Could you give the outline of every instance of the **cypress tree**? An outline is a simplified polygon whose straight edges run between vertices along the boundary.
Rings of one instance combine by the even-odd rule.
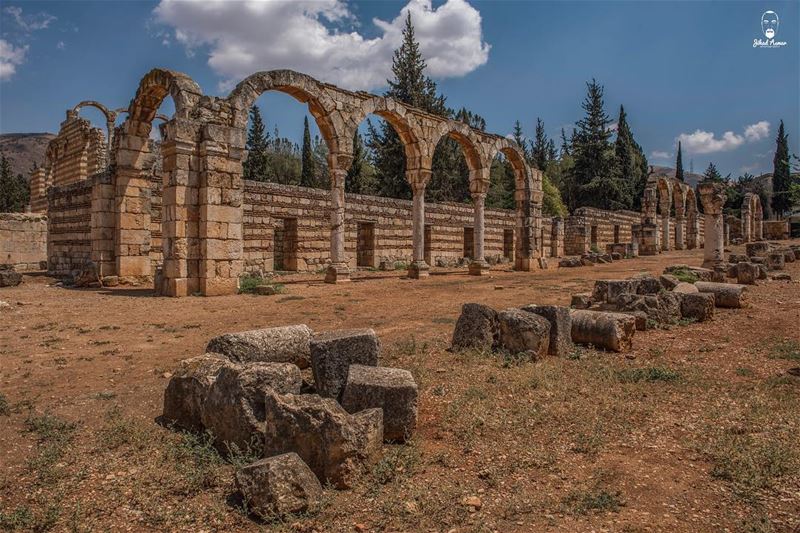
[[[376,185],[374,181],[374,171],[368,159],[368,155],[365,149],[364,142],[360,134],[357,130],[353,139],[354,150],[353,153],[353,162],[346,178],[345,185],[346,192],[361,194],[375,194],[376,190]]]
[[[516,120],[514,126],[512,133],[513,140],[515,141],[522,151],[526,159],[526,160],[530,160],[530,156],[528,148],[528,143],[525,139],[523,131],[519,120]]]
[[[618,184],[625,192],[625,208],[639,207],[646,183],[647,177],[647,161],[642,149],[635,140],[629,125],[624,107],[621,105],[618,120],[617,135],[614,148],[615,166]]]
[[[594,80],[587,82],[587,96],[582,104],[585,114],[584,118],[578,121],[573,144],[575,162],[572,171],[577,191],[577,205],[597,207],[603,209],[621,209],[631,206],[630,189],[616,176],[614,160],[614,151],[609,140],[612,134],[608,127],[611,121],[604,109],[603,87]]]
[[[300,185],[306,187],[314,187],[318,185],[317,181],[315,159],[312,147],[308,118],[304,116],[304,128],[302,149],[301,156],[301,168]]]
[[[561,128],[561,145],[560,154],[559,154],[562,158],[566,155],[570,155],[570,148],[571,144],[566,137],[564,128]]]
[[[682,164],[682,149],[681,142],[679,141],[676,160],[676,167],[675,176],[677,180],[684,181],[684,172]]]
[[[265,132],[265,126],[258,106],[253,105],[250,110],[250,127],[248,131],[246,146],[248,153],[248,157],[243,166],[243,172],[244,178],[257,181],[267,181],[269,173],[268,170],[269,159],[268,154],[269,134]]]
[[[788,145],[788,136],[785,132],[783,121],[781,119],[776,140],[776,149],[773,162],[774,166],[772,181],[773,185],[772,202],[772,209],[776,216],[781,217],[791,210],[792,204],[790,193],[792,181],[790,170],[789,152]]]
[[[538,116],[537,119],[534,140],[531,147],[531,162],[537,169],[544,170],[551,157],[554,148],[551,144],[546,135],[543,121]]]

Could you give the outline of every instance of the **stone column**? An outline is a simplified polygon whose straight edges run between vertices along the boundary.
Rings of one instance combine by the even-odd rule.
[[[698,247],[699,225],[699,220],[696,213],[687,217],[687,239],[686,237],[687,245],[686,244],[687,249],[694,249]]]
[[[704,242],[704,258],[703,267],[712,268],[725,261],[724,250],[724,235],[725,227],[722,211],[726,198],[723,185],[715,182],[701,182],[698,187],[704,212]]]
[[[741,214],[741,225],[742,239],[744,243],[750,242],[752,239],[752,229],[751,225],[752,215],[749,209],[742,209]]]
[[[116,274],[116,265],[114,253],[115,217],[115,192],[112,177],[107,171],[95,176],[92,189],[91,206],[91,259],[97,267],[100,277]]]
[[[425,199],[424,200],[425,189],[431,175],[431,171],[426,169],[421,169],[416,171],[407,171],[407,176],[412,186],[413,198],[412,232],[413,236],[413,260],[408,269],[408,274],[409,278],[416,279],[427,277],[429,273],[429,265],[425,262],[424,255]]]
[[[759,241],[763,240],[763,219],[757,215],[755,218],[754,222],[753,239]]]
[[[331,263],[326,272],[325,283],[338,283],[350,281],[349,269],[345,254],[345,180],[348,169],[338,166],[330,170],[331,188]]]
[[[484,207],[486,192],[474,192],[472,195],[474,211],[474,243],[473,258],[469,266],[469,274],[479,276],[486,274],[491,269],[485,258],[484,246],[485,232]]]
[[[730,225],[726,222],[724,222],[724,218],[723,217],[724,237],[724,246],[728,246],[730,241]]]
[[[533,179],[529,173],[524,179],[524,187],[515,189],[515,199],[517,231],[517,241],[515,257],[515,270],[524,271],[530,271],[535,268],[536,250],[536,212]]]
[[[661,214],[661,251],[668,251],[672,249],[670,238],[670,223],[669,208],[666,208],[666,214]]]
[[[686,248],[685,235],[685,218],[683,208],[681,208],[676,210],[675,223],[675,250],[682,250]]]

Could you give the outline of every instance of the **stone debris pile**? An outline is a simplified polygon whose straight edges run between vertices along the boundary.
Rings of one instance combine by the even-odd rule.
[[[185,431],[210,433],[216,448],[224,455],[243,453],[264,457],[236,472],[236,483],[251,511],[263,519],[313,510],[320,504],[323,483],[342,489],[352,487],[358,475],[379,454],[383,442],[405,442],[414,435],[417,419],[417,384],[408,370],[380,366],[381,343],[373,330],[367,329],[314,333],[305,325],[292,325],[220,335],[210,341],[205,354],[182,361],[171,377],[164,394],[163,422]]]

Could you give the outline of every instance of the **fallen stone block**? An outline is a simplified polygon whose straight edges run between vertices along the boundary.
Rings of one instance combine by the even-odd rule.
[[[783,250],[784,258],[784,262],[787,263],[791,263],[796,261],[795,254],[796,253],[792,250],[788,249],[787,250]]]
[[[311,364],[317,391],[321,396],[338,399],[347,379],[349,365],[358,364],[368,366],[377,366],[380,358],[380,342],[373,329],[355,329],[334,331],[318,334],[313,337],[310,344]]]
[[[729,257],[729,262],[733,264],[737,264],[740,262],[750,262],[750,258],[746,255],[740,254],[730,254]]]
[[[649,294],[657,294],[664,289],[663,285],[659,279],[648,273],[636,275],[633,279],[637,281],[637,288],[636,293],[644,295]]]
[[[550,324],[548,320],[538,315],[526,312],[517,308],[509,308],[498,313],[498,318],[500,330],[500,346],[512,354],[527,354],[533,361],[548,354],[550,333]]]
[[[352,414],[371,408],[381,408],[383,412],[383,440],[403,442],[411,438],[416,428],[418,389],[412,374],[407,370],[395,368],[351,365],[340,403],[346,411]]]
[[[715,308],[715,296],[710,293],[699,293],[694,293],[684,294],[681,301],[681,313],[683,318],[690,319],[700,322],[710,320],[713,316]]]
[[[215,354],[207,354],[181,361],[179,367],[172,375],[164,393],[163,410],[163,421],[178,428],[195,432],[203,432],[202,411],[203,405],[211,387],[215,380],[221,368],[235,366],[230,361]]]
[[[529,305],[522,307],[523,311],[534,313],[546,319],[550,324],[548,352],[551,355],[566,357],[574,351],[574,346],[571,336],[572,322],[570,309],[566,307],[549,305]]]
[[[640,311],[621,311],[621,313],[631,315],[635,320],[635,326],[637,331],[646,331],[649,325],[647,313]]]
[[[622,295],[631,294],[637,294],[638,286],[637,280],[633,279],[629,279],[625,280],[607,280],[606,284],[607,286],[607,293],[605,301],[612,304],[616,304]]]
[[[774,281],[790,281],[792,280],[791,275],[785,272],[779,272],[775,273],[769,275],[770,279]]]
[[[785,255],[781,252],[776,252],[774,253],[770,253],[767,258],[767,266],[769,270],[783,270],[785,267]]]
[[[664,289],[665,290],[670,291],[674,289],[680,282],[678,278],[673,275],[669,274],[663,274],[659,276],[659,281]]]
[[[746,290],[747,286],[735,284],[708,282],[697,282],[695,285],[701,293],[710,293],[715,296],[715,307],[732,308],[740,308],[745,306],[747,297]]]
[[[20,285],[22,281],[22,274],[17,272],[11,268],[0,269],[0,287],[12,287]]]
[[[770,251],[771,247],[769,243],[764,241],[757,241],[757,242],[746,243],[746,255],[749,257],[765,257]]]
[[[323,492],[322,486],[316,476],[297,454],[292,452],[261,459],[238,470],[235,475],[236,486],[241,493],[249,511],[262,519],[267,520],[285,517],[292,514],[317,511],[321,503]]]
[[[688,294],[700,292],[694,284],[685,282],[680,282],[673,288],[672,292],[682,294]]]
[[[235,362],[286,362],[296,364],[300,369],[307,368],[310,364],[310,340],[313,332],[305,325],[292,325],[286,326],[261,329],[221,335],[212,339],[207,346],[206,351],[222,354]]]
[[[87,261],[74,277],[74,287],[79,288],[87,287],[94,288],[102,287],[102,283],[96,263],[92,261]]]
[[[623,254],[619,252],[612,252],[611,255],[612,260],[617,261],[623,259]]]
[[[593,302],[591,293],[582,293],[578,294],[571,295],[571,302],[570,307],[577,309],[586,309],[592,306]]]
[[[575,257],[567,257],[561,259],[558,264],[560,268],[561,267],[573,268],[582,266],[582,263],[580,259]]]
[[[608,293],[608,280],[596,280],[592,293],[592,302],[597,303],[606,302]]]
[[[573,310],[572,315],[572,341],[581,344],[590,344],[596,347],[620,352],[629,350],[632,345],[632,339],[636,329],[636,319],[631,315],[620,313],[613,313],[584,310]]]
[[[741,262],[736,265],[736,276],[738,284],[755,285],[760,275],[760,265],[748,262]]]
[[[672,292],[663,292],[656,295],[625,295],[621,297],[617,306],[617,310],[624,312],[629,312],[640,311],[646,314],[649,322],[656,324],[673,324],[678,322],[681,318],[680,309],[680,300],[681,294]]]
[[[274,392],[282,394],[301,392],[302,378],[298,367],[290,363],[271,363],[257,362],[241,366],[225,366],[220,369],[216,379],[210,387],[201,411],[203,425],[214,435],[214,444],[221,452],[226,453],[234,446],[241,451],[255,451],[263,449],[264,434],[265,396]]]
[[[591,258],[585,257],[581,257],[580,260],[582,266],[589,266],[593,267],[595,266],[595,262],[590,259]]]
[[[462,305],[462,311],[455,327],[452,339],[452,349],[459,350],[474,348],[491,350],[496,346],[499,340],[499,325],[497,319],[497,311],[485,305],[474,303],[467,303]]]
[[[296,452],[323,483],[330,483],[339,488],[350,488],[364,465],[368,463],[381,448],[383,440],[383,414],[381,409],[369,409],[350,415],[334,399],[313,395],[290,395],[267,394],[265,402],[265,435],[264,456],[270,456],[290,452]]]

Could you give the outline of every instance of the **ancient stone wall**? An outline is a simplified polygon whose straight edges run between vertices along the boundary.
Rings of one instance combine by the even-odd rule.
[[[46,268],[47,254],[47,217],[41,214],[29,213],[0,213],[0,264],[11,264],[19,271],[41,270]]]
[[[611,212],[593,208],[584,207],[576,209],[573,215],[567,218],[566,222],[565,245],[565,255],[579,255],[593,250],[605,252],[607,244],[632,242],[632,226],[640,223],[641,215],[635,212],[627,211],[615,211]]]
[[[93,127],[89,121],[80,117],[74,112],[68,111],[66,120],[62,123],[57,137],[48,144],[46,155],[45,169],[47,174],[47,185],[62,186],[84,180],[90,176],[105,169],[107,165],[107,149],[106,136],[102,129]]]
[[[51,188],[48,192],[48,229],[47,252],[48,270],[51,274],[59,276],[68,275],[71,270],[80,268],[92,256],[92,242],[91,237],[93,180],[84,180],[67,186]]]
[[[250,181],[245,180],[243,213],[245,270],[315,271],[322,270],[330,263],[330,193],[325,190]],[[349,268],[379,268],[383,262],[394,268],[396,263],[408,264],[412,259],[412,215],[413,205],[411,201],[354,194],[345,194],[345,258]],[[426,261],[435,266],[454,266],[471,256],[474,236],[474,213],[471,204],[426,204],[425,220],[426,242],[425,251]],[[485,209],[485,254],[490,263],[513,261],[516,215],[513,210]]]
[[[789,220],[769,220],[771,221],[763,220],[763,238],[769,240],[779,240],[788,239],[790,235]]]

